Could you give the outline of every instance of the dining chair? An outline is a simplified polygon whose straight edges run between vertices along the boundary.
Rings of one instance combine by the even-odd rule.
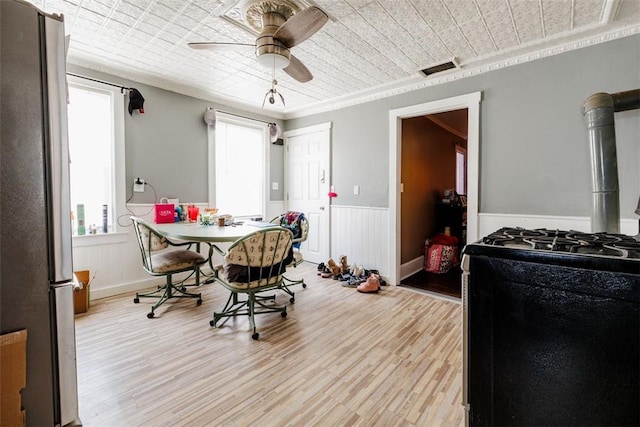
[[[255,322],[255,315],[264,313],[279,312],[283,318],[287,316],[286,306],[275,305],[275,295],[264,296],[258,294],[268,291],[282,289],[283,283],[283,273],[293,257],[291,249],[293,236],[291,231],[282,227],[275,226],[258,230],[240,238],[230,245],[226,252],[221,251],[217,246],[213,246],[223,258],[223,266],[214,279],[231,292],[223,309],[214,313],[209,325],[216,327],[219,319],[240,316],[248,316],[254,341],[259,338]],[[239,299],[242,294],[246,295],[246,299]]]
[[[294,258],[291,264],[294,268],[304,262],[304,258],[300,249],[302,242],[307,241],[309,230],[309,224],[303,212],[288,211],[273,218],[270,222],[291,230],[293,234],[293,254]],[[285,276],[282,289],[290,295],[290,303],[295,302],[294,293],[288,288],[291,286],[301,284],[304,289],[307,286],[303,279],[291,279]]]
[[[190,248],[195,244],[197,248],[197,242],[174,242],[161,235],[153,225],[133,215],[131,218],[137,239],[142,258],[142,266],[147,273],[153,276],[165,276],[166,280],[164,284],[158,285],[156,290],[135,294],[134,303],[139,303],[141,298],[158,298],[157,302],[151,307],[151,311],[147,314],[147,318],[153,318],[155,310],[170,298],[197,298],[197,306],[202,304],[201,293],[191,293],[187,291],[186,281],[195,275],[195,286],[200,285],[200,267],[210,259],[213,250],[211,245],[205,242],[209,247],[208,258]],[[174,283],[172,275],[182,272],[192,272],[187,277]]]

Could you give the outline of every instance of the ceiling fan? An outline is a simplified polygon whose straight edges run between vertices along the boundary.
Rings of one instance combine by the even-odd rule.
[[[248,0],[243,6],[246,22],[259,33],[255,44],[214,42],[196,42],[188,43],[189,48],[218,51],[249,51],[254,50],[258,62],[267,67],[276,69],[283,69],[289,76],[302,83],[310,81],[313,77],[311,73],[302,62],[290,53],[290,49],[306,40],[322,28],[328,20],[328,15],[318,7],[312,6],[302,9],[290,0]]]

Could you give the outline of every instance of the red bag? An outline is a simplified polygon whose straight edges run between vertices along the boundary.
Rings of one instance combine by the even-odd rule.
[[[424,267],[425,271],[435,273],[446,273],[454,266],[459,264],[458,247],[457,248],[458,240],[456,237],[440,234],[431,239],[427,239],[425,243],[425,263]]]
[[[155,223],[174,223],[174,211],[175,209],[173,204],[161,203],[155,203]]]

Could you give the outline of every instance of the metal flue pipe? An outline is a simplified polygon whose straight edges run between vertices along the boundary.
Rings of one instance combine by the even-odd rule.
[[[629,110],[640,108],[640,89],[611,94],[597,93],[590,96],[583,104],[582,111],[587,125],[590,145],[593,195],[591,218],[592,232],[620,233],[620,211],[618,177],[614,113]]]

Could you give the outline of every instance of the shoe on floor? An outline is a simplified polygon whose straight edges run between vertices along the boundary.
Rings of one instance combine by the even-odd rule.
[[[351,275],[355,275],[355,273],[357,269],[357,264],[353,263],[349,268],[348,271]]]
[[[377,275],[371,274],[365,282],[357,286],[358,292],[367,293],[377,293],[380,289],[380,283]]]
[[[340,266],[332,259],[330,258],[327,262],[325,266],[326,271],[321,274],[321,277],[325,278],[334,277],[340,274],[341,272]]]
[[[356,288],[360,282],[359,281],[357,278],[352,277],[352,278],[347,281],[342,282],[341,286],[351,288]]]
[[[353,269],[352,275],[356,277],[360,277],[364,275],[365,271],[365,270],[362,265],[357,265],[359,266],[355,266],[354,271]]]
[[[348,272],[349,267],[347,261],[347,256],[345,255],[341,255],[339,258],[340,265],[341,269],[341,272],[344,273]]]

